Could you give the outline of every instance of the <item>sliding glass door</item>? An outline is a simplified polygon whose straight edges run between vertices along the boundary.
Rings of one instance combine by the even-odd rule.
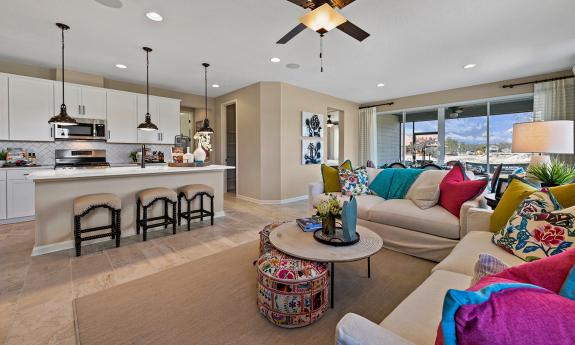
[[[438,112],[436,108],[427,110],[405,113],[404,132],[404,161],[406,165],[413,166],[415,165],[420,166],[430,163],[438,163],[440,144],[438,134]]]

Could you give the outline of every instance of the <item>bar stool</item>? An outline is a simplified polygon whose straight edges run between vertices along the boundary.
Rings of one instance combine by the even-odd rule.
[[[74,235],[76,256],[81,256],[81,242],[100,238],[109,237],[116,240],[116,247],[120,247],[121,229],[121,202],[120,198],[113,194],[107,193],[91,194],[73,199],[74,219]],[[111,224],[107,225],[84,229],[81,228],[81,218],[87,215],[92,211],[99,208],[105,208],[109,210],[111,215]],[[84,233],[91,232],[110,229],[111,232],[84,237],[80,236]]]
[[[190,220],[199,218],[202,222],[205,217],[210,216],[211,225],[214,225],[214,209],[213,205],[214,195],[214,189],[208,185],[200,184],[190,184],[178,188],[178,224],[181,225],[182,218],[187,219],[187,230],[190,231]],[[200,197],[200,210],[191,210],[191,204],[196,197]],[[210,211],[204,209],[204,196],[207,196],[210,200]],[[187,212],[182,212],[182,197],[187,201]]]
[[[136,230],[137,234],[140,234],[140,228],[143,228],[143,241],[147,241],[147,229],[162,226],[167,229],[168,225],[172,223],[173,230],[173,234],[176,234],[176,212],[177,194],[172,189],[161,187],[151,188],[140,191],[137,195],[137,211]],[[164,210],[162,216],[148,218],[148,208],[158,201],[163,201]],[[168,214],[168,207],[169,203],[172,207],[172,218]],[[154,222],[162,219],[162,222],[158,222],[150,225],[149,222]],[[140,207],[143,211],[143,214],[141,218]]]

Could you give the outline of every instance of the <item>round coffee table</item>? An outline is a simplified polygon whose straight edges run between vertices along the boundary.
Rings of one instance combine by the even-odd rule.
[[[356,230],[360,235],[360,241],[354,245],[337,247],[323,244],[313,238],[313,232],[304,232],[295,222],[291,222],[280,225],[268,235],[270,241],[278,250],[295,257],[312,261],[325,262],[330,263],[330,274],[331,284],[330,293],[331,309],[334,305],[334,283],[335,263],[340,262],[349,262],[367,259],[368,267],[368,278],[371,278],[371,268],[370,257],[379,251],[383,245],[383,241],[381,237],[374,232],[362,226],[357,226]]]

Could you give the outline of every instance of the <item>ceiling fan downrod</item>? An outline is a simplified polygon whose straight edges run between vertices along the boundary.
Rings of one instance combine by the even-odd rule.
[[[324,33],[320,34],[320,55],[319,53],[320,61],[320,66],[321,66],[320,70],[323,74],[324,69],[323,64],[323,41]]]

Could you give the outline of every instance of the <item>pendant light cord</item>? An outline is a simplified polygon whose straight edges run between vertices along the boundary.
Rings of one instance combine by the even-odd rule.
[[[208,64],[204,64],[205,70],[205,117],[207,120],[208,116],[208,107],[207,102],[208,104],[207,97],[207,69],[209,65]]]
[[[63,27],[61,28],[61,32],[62,48],[61,46],[62,52],[62,107],[65,103],[65,68],[64,53],[65,49],[64,38],[64,34],[65,28]]]
[[[147,102],[147,113],[145,114],[149,114],[149,52],[150,51],[146,50],[146,84]]]
[[[320,34],[320,52],[319,56],[320,58],[320,63],[321,67],[320,69],[322,73],[324,71],[323,60],[323,42],[324,34]]]

